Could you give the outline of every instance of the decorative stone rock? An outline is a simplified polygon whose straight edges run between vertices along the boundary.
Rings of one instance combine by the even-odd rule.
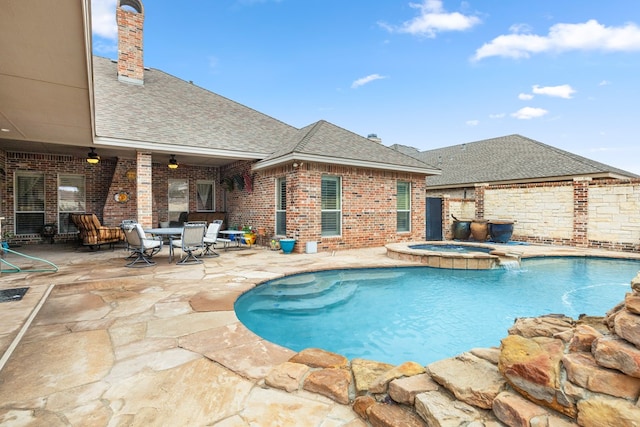
[[[564,315],[548,315],[535,318],[517,318],[512,327],[507,331],[511,335],[519,335],[527,338],[538,337],[552,337],[556,334],[572,329],[575,324],[574,320]]]
[[[375,399],[371,396],[358,396],[355,400],[352,406],[353,410],[364,420],[368,420],[367,410],[373,405],[377,403]]]
[[[568,380],[591,391],[595,392],[604,393],[612,396],[635,400],[640,394],[640,378],[635,378],[625,375],[619,371],[601,367],[595,363],[595,358],[589,353],[572,353],[564,356],[563,360],[563,364],[567,373]]]
[[[370,386],[375,380],[386,372],[394,368],[395,365],[362,359],[353,359],[351,362],[351,368],[355,382],[356,394],[361,395],[369,390]]]
[[[501,392],[493,402],[492,408],[494,415],[508,426],[514,426],[529,427],[531,419],[542,416],[548,416],[549,412],[545,409],[524,398],[517,394],[510,392]]]
[[[561,340],[544,337],[526,338],[516,335],[510,335],[502,340],[501,353],[499,364],[499,370],[513,387],[526,397],[541,405],[551,408],[571,417],[575,417],[575,407],[569,399],[565,396],[560,388],[560,368],[561,360],[564,354],[564,346]]]
[[[389,396],[396,402],[407,405],[413,406],[417,394],[427,391],[433,391],[438,389],[438,384],[432,380],[430,376],[425,373],[393,380],[389,383],[388,390]]]
[[[640,419],[640,408],[632,403],[623,399],[610,398],[601,396],[596,396],[578,402],[578,414],[577,421],[580,426],[605,426],[628,427],[636,427]]]
[[[421,374],[425,372],[425,367],[414,362],[406,362],[387,371],[373,381],[370,386],[369,391],[373,393],[382,393],[386,392],[388,384],[391,380],[402,377],[406,377]]]
[[[620,311],[624,310],[624,302],[621,302],[613,308],[608,311],[605,316],[604,321],[610,331],[614,331],[614,324],[615,318]]]
[[[593,327],[586,325],[577,325],[574,332],[573,336],[569,343],[569,352],[591,352],[591,346],[594,340],[603,335]]]
[[[632,313],[626,310],[622,310],[615,318],[614,323],[614,330],[617,335],[633,344],[637,347],[640,347],[640,315]]]
[[[602,366],[618,370],[626,374],[636,378],[640,378],[640,350],[619,337],[613,336],[604,336],[595,340],[593,344],[592,351],[597,363]]]
[[[506,383],[495,365],[485,360],[468,353],[462,353],[461,355],[429,364],[426,369],[435,381],[446,388],[460,400],[474,406],[486,409],[491,409],[494,398],[506,387]]]
[[[631,287],[634,292],[639,293],[640,293],[640,273],[634,277],[631,281]]]
[[[341,404],[349,404],[349,387],[351,380],[351,373],[347,370],[330,368],[311,372],[304,381],[303,388],[308,391],[317,393],[327,397]]]
[[[447,395],[438,391],[433,391],[418,394],[415,399],[415,407],[416,411],[426,422],[429,427],[445,427],[462,426],[482,419],[482,415],[477,409],[472,406],[460,401],[452,399]]]
[[[474,348],[468,352],[478,357],[486,360],[496,365],[498,364],[500,353],[500,349],[496,347],[489,348]]]
[[[636,314],[640,314],[640,293],[632,292],[634,293],[627,293],[625,296],[625,302],[624,302],[626,310],[632,313]]]
[[[426,427],[426,424],[415,414],[397,405],[393,405],[378,403],[376,403],[369,408],[368,412],[369,422],[375,427],[394,427],[398,426],[407,427]]]
[[[273,368],[268,374],[265,379],[265,382],[268,386],[285,390],[289,393],[298,389],[303,376],[311,369],[306,365],[290,362],[285,362]]]
[[[311,367],[320,368],[346,368],[348,365],[348,359],[341,355],[316,348],[308,348],[294,355],[289,361],[291,362],[304,364]]]

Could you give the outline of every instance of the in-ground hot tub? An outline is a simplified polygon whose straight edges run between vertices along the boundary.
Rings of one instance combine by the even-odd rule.
[[[489,244],[439,241],[425,241],[427,242],[397,243],[386,245],[387,255],[391,258],[411,261],[423,264],[430,267],[456,269],[490,269],[509,264],[519,263],[519,255],[506,253]]]

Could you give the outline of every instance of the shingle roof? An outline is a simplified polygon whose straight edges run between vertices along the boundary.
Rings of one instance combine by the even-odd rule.
[[[323,121],[298,129],[238,103],[156,69],[145,69],[144,85],[127,84],[118,81],[116,63],[106,58],[94,57],[93,65],[94,73],[96,130],[97,137],[130,141],[133,147],[138,142],[151,143],[160,147],[165,144],[208,150],[224,150],[247,152],[256,159],[268,159],[271,166],[280,160],[287,161],[293,153],[315,157],[314,161],[327,162],[357,163],[365,166],[395,170],[410,170],[429,174],[438,172],[418,159],[402,154],[383,145]]]
[[[395,149],[415,157],[442,170],[442,175],[430,177],[427,181],[428,187],[443,186],[459,186],[466,184],[512,181],[526,181],[534,179],[581,176],[622,177],[634,178],[639,176],[632,173],[559,149],[519,135],[515,134],[506,136],[462,144],[420,152],[411,147],[396,146]]]
[[[385,146],[380,143],[361,136],[325,121],[321,120],[301,129],[275,152],[263,161],[268,164],[283,157],[302,159],[307,158],[349,164],[356,162],[364,166],[364,163],[369,163],[374,167],[389,169],[424,169],[424,173],[439,173],[436,169],[413,157],[404,154]]]
[[[207,149],[243,151],[268,155],[277,149],[278,142],[288,139],[297,132],[296,128],[238,103],[156,69],[145,69],[144,85],[124,84],[116,79],[116,64],[107,58],[94,57],[93,65],[94,69],[96,136],[162,144],[174,144]]]

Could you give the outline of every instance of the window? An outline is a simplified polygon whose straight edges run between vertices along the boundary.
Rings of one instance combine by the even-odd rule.
[[[45,217],[45,207],[44,174],[40,173],[23,173],[17,172],[15,183],[15,234],[37,234],[41,232]]]
[[[286,236],[286,178],[282,177],[277,179],[276,184],[276,221],[275,234],[277,235]]]
[[[86,196],[85,187],[85,177],[81,175],[59,175],[58,180],[58,233],[75,233],[78,231],[74,224],[70,221],[69,216],[72,213],[85,213],[86,209],[85,196]]]
[[[211,212],[215,211],[215,187],[213,181],[197,181],[196,185],[196,189],[197,205],[196,210],[199,211],[207,212],[207,211]]]
[[[321,236],[339,236],[341,233],[341,181],[340,177],[332,176],[323,176],[321,184]]]
[[[411,193],[411,187],[409,182],[403,182],[401,181],[397,183],[397,232],[410,232]]]
[[[183,212],[188,212],[189,208],[188,197],[188,179],[169,179],[168,184],[168,217],[169,221],[180,221],[180,214]]]

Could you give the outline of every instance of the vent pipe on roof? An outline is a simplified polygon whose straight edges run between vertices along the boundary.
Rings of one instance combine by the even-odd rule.
[[[143,46],[143,32],[144,12],[141,0],[118,0],[116,12],[116,18],[118,29],[118,80],[123,82],[143,85],[144,79]]]
[[[372,134],[374,133],[367,135],[367,139],[381,144],[382,142],[381,138],[378,137],[377,134]]]

